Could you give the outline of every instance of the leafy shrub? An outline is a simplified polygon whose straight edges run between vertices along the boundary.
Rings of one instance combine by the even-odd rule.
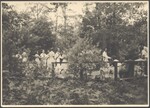
[[[10,74],[4,76],[5,79],[3,79],[3,85],[6,85],[3,88],[4,92],[3,90],[4,95],[5,93],[4,97],[9,96],[9,98],[3,103],[6,104],[11,103],[16,105],[17,104],[42,104],[41,94],[40,94],[45,88],[46,83],[47,85],[47,81],[36,80],[40,76],[46,76],[51,72],[45,69],[47,68],[39,68],[34,61],[30,61],[25,63],[23,63],[19,60],[18,59],[14,59],[14,65],[12,66],[12,70]],[[15,102],[9,101],[13,99],[13,100]],[[10,76],[10,80],[9,78]]]
[[[75,77],[81,77],[79,78],[84,79],[85,76],[93,70],[97,68],[98,69],[103,66],[104,66],[104,62],[102,60],[101,51],[94,47],[89,41],[85,39],[82,39],[78,41],[74,47],[73,47],[68,55],[69,67],[69,71],[74,74]],[[98,62],[96,63],[91,63],[93,62]]]

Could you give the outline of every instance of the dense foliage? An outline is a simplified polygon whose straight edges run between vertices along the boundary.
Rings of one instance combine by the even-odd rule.
[[[84,76],[88,76],[86,75],[90,73],[94,70],[99,70],[101,66],[102,67],[104,66],[104,62],[102,60],[101,51],[88,42],[88,40],[84,39],[82,39],[78,41],[74,46],[70,52],[68,56],[69,68],[69,70],[75,74],[75,75],[80,76],[80,77],[83,81],[84,77]]]
[[[147,92],[145,92],[147,89],[147,79],[143,79],[139,78],[141,79],[135,79],[131,81],[122,81],[118,82],[109,80],[107,80],[104,82],[88,81],[85,83],[75,79],[62,80],[58,79],[57,80],[49,79],[42,79],[44,80],[38,79],[26,79],[22,80],[18,79],[6,81],[6,79],[5,78],[5,84],[3,84],[3,105],[111,105],[109,104],[114,105],[119,104],[123,105],[128,104],[147,104],[148,100],[147,99]],[[8,84],[6,84],[7,81]]]
[[[64,104],[115,104],[147,104],[147,79],[134,79],[131,81],[113,81],[109,78],[105,80],[98,79],[98,81],[88,78],[94,70],[100,72],[100,68],[106,67],[106,63],[102,60],[102,52],[106,47],[108,50],[108,55],[113,59],[117,59],[123,61],[126,59],[135,59],[139,58],[141,44],[147,46],[147,10],[142,9],[145,3],[118,3],[112,2],[110,3],[87,3],[83,4],[83,11],[82,15],[74,15],[72,16],[68,14],[69,12],[74,14],[74,11],[69,8],[73,3],[37,3],[29,3],[26,11],[22,11],[18,12],[13,5],[9,5],[9,3],[2,3],[2,60],[3,70],[9,70],[9,72],[3,73],[3,104],[24,105],[30,105]],[[56,51],[57,49],[66,54],[69,66],[67,76],[65,79],[58,79],[52,74],[53,70],[45,67],[38,67],[34,60],[34,56],[37,50],[40,54],[43,48],[46,52],[50,50]],[[27,52],[29,59],[25,64],[13,56],[18,53],[22,54],[23,51]],[[94,6],[91,11],[90,6]],[[62,11],[62,17],[60,14]],[[54,16],[50,15],[54,14]]]
[[[86,37],[93,41],[93,44],[102,49],[107,48],[109,52],[110,56],[114,56],[121,60],[124,59],[136,59],[138,55],[139,52],[135,50],[137,50],[141,44],[146,45],[148,44],[146,43],[145,43],[147,39],[147,29],[142,29],[143,27],[147,28],[147,17],[145,11],[139,11],[139,8],[145,4],[135,3],[106,3],[100,4],[102,3],[97,3],[94,10],[90,12],[88,8],[86,8],[85,13],[85,17],[83,18],[82,25],[81,37]],[[134,20],[134,22],[130,24],[130,20]],[[125,21],[124,17],[129,17]]]
[[[55,37],[52,33],[52,22],[48,22],[46,18],[40,17],[39,19],[35,20],[33,20],[31,19],[29,14],[25,13],[17,13],[12,7],[5,3],[3,3],[2,6],[2,21],[3,45],[2,50],[3,48],[3,68],[8,67],[8,65],[13,65],[7,61],[12,61],[12,55],[16,54],[19,51],[23,51],[28,49],[31,54],[27,54],[33,58],[33,54],[37,51],[42,50],[40,49],[45,49],[45,50],[49,49],[53,47],[55,43]]]

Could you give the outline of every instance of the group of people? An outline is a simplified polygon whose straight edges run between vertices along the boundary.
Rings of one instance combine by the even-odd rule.
[[[28,56],[27,52],[23,51],[22,55],[19,51],[16,55],[14,55],[12,56],[23,62],[24,63],[28,61]]]
[[[113,59],[111,58],[113,57],[108,56],[107,51],[107,49],[105,49],[102,54],[103,60],[105,62],[105,66],[102,68],[100,69],[103,70],[106,74],[106,72],[110,73],[108,72],[113,72],[114,71],[114,67],[110,65],[109,60]],[[141,50],[139,52],[139,59],[142,60],[140,59],[144,60],[147,60],[148,58],[148,47],[144,46],[143,46]],[[118,70],[119,72],[122,68],[126,68],[124,67],[125,65],[121,63],[117,63]],[[145,74],[147,71],[147,66],[145,63]],[[115,59],[114,61],[120,61],[116,59]]]
[[[65,54],[59,51],[59,50],[55,52],[52,50],[50,51],[49,49],[46,54],[45,50],[42,50],[41,54],[40,52],[39,54],[38,50],[34,56],[35,59],[34,60],[38,67],[42,67],[47,69],[48,70],[52,69],[53,67],[52,68],[52,63],[54,63],[55,72],[56,74],[60,74],[64,71],[62,70],[67,70],[68,66],[67,63],[61,63],[63,62],[67,62],[67,58]],[[106,48],[102,53],[103,61],[104,61],[106,65],[101,69],[104,71],[113,71],[113,66],[110,65],[109,60],[112,59],[109,55],[108,57],[107,50]],[[19,54],[19,53],[15,55],[15,57],[22,61],[24,63],[28,61],[28,56],[27,52],[24,51],[22,54]],[[145,46],[144,45],[142,51],[141,49],[139,56],[140,54],[140,58],[145,59],[149,58],[148,57],[148,48]],[[122,63],[118,63],[118,67],[122,65],[119,65]]]
[[[144,59],[148,59],[148,47],[144,46],[143,46],[141,51],[139,53],[139,58]],[[107,48],[106,47],[102,54],[103,60],[104,62],[108,62],[111,58],[112,59],[109,55],[108,57],[107,51]]]
[[[34,63],[37,64],[38,67],[41,68],[47,68],[45,69],[50,70],[54,67],[52,67],[52,63],[54,63],[55,74],[61,76],[59,77],[64,77],[63,73],[66,72],[67,68],[68,68],[68,64],[66,63],[61,63],[63,62],[67,62],[67,58],[65,54],[63,52],[59,51],[59,50],[55,52],[52,50],[50,51],[49,49],[46,54],[45,50],[42,50],[40,54],[38,51],[33,55],[34,57]],[[23,63],[27,63],[29,60],[28,61],[28,56],[27,52],[24,51],[23,53],[19,52],[15,55],[13,56]]]
[[[52,67],[52,63],[55,63],[53,64],[54,66],[55,75],[59,77],[64,78],[65,75],[64,74],[66,71],[68,67],[67,67],[68,65],[61,62],[67,62],[67,58],[66,58],[65,54],[62,54],[64,53],[57,51],[58,52],[51,51],[53,50],[49,51],[49,49],[46,55],[45,50],[44,51],[43,49],[41,54],[40,55],[37,50],[37,53],[35,55],[35,61],[39,68],[40,67],[44,67],[48,69],[46,70],[50,70],[54,67]]]
[[[35,60],[34,58],[36,64],[40,67],[47,67],[47,69],[51,68],[52,64],[52,62],[60,62],[61,65],[61,62],[66,60],[66,58],[65,54],[59,51],[55,52],[51,50],[52,51],[48,50],[46,54],[45,50],[41,50],[43,51],[39,54],[38,50],[34,56]],[[15,55],[12,56],[18,59],[18,60],[24,63],[28,61],[28,55],[26,51],[21,52],[23,53],[19,52]]]
[[[35,57],[35,61],[40,68],[40,66],[47,67],[47,69],[53,68],[52,67],[52,63],[56,62],[60,65],[62,61],[63,61],[67,58],[66,57],[63,53],[56,51],[58,52],[51,51],[53,50],[50,51],[48,50],[46,55],[45,50],[44,51],[43,49],[41,54],[40,55],[37,50],[37,53],[33,56]]]

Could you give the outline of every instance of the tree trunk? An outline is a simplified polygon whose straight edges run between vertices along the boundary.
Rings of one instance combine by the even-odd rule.
[[[96,7],[97,15],[97,29],[100,29],[101,27],[100,18],[99,14],[100,14],[99,8],[99,4],[97,3],[96,3]]]
[[[66,9],[66,5],[64,5],[62,10],[63,10],[64,23],[64,33],[66,33],[66,26],[67,22]]]
[[[56,7],[56,21],[55,32],[57,33],[58,20],[58,7]]]

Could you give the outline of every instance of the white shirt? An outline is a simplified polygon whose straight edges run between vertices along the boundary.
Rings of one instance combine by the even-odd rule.
[[[27,62],[28,57],[26,52],[23,52],[22,55],[22,62]]]
[[[52,51],[50,51],[48,55],[50,56],[48,57],[54,57],[55,53]]]
[[[38,54],[35,54],[35,58],[36,56],[35,60],[38,65],[40,64],[39,56],[40,57]]]
[[[108,56],[106,51],[104,51],[102,55],[103,57],[103,59],[106,63],[110,57]]]
[[[35,57],[37,58],[41,57],[37,54],[35,54]]]
[[[47,56],[48,56],[48,61],[47,59],[48,64],[51,64],[51,62],[55,62],[54,57],[54,52],[52,51],[50,51]]]
[[[22,55],[23,57],[27,57],[27,53],[25,52],[23,52]]]
[[[45,53],[41,53],[40,56],[42,58],[46,58],[46,54]]]

